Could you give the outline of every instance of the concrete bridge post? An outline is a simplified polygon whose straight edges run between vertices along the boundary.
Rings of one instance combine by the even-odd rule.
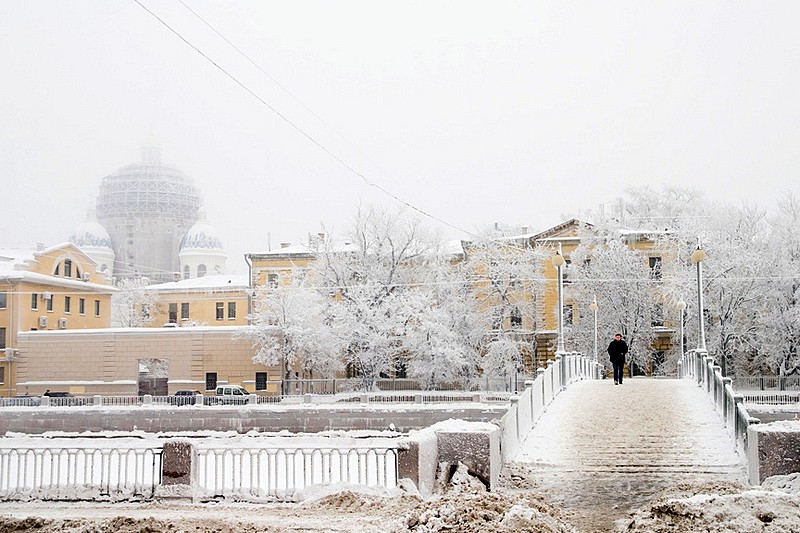
[[[728,420],[730,413],[731,406],[728,401],[728,390],[732,383],[732,379],[729,377],[722,377],[722,391],[723,419],[726,427],[728,427]]]

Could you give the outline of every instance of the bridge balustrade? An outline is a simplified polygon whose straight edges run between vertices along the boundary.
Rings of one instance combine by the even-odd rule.
[[[758,419],[749,415],[744,405],[744,395],[735,392],[730,378],[722,376],[720,365],[714,365],[714,359],[702,350],[691,350],[682,356],[679,362],[679,377],[696,381],[697,385],[705,390],[714,405],[715,409],[720,415],[726,428],[730,431],[739,449],[746,455],[748,448],[748,435],[747,430],[749,425],[761,423]]]

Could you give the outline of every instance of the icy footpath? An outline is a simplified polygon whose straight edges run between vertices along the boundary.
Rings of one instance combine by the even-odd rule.
[[[720,482],[746,482],[745,461],[736,454],[733,442],[707,397],[690,381],[667,379],[628,379],[619,387],[609,380],[579,382],[571,386],[554,401],[520,447],[516,462],[528,463],[539,493],[547,496],[554,503],[573,513],[575,524],[585,530],[612,530],[615,520],[627,517],[630,511],[643,505],[663,490],[680,483],[705,484]]]

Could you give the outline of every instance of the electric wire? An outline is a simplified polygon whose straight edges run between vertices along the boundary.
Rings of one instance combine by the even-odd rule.
[[[195,45],[145,5],[139,0],[131,0],[157,20],[172,33],[241,88],[274,113],[281,119],[315,146],[332,158],[353,174],[361,179],[365,184],[378,190],[392,198],[399,203],[426,217],[471,236],[480,238],[482,237],[444,220],[414,205],[399,197],[379,184],[372,181],[305,131],[288,117],[268,102]]]

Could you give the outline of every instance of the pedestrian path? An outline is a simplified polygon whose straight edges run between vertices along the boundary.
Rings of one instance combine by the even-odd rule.
[[[662,490],[680,483],[699,483],[719,481],[746,482],[745,460],[736,454],[734,444],[707,396],[688,379],[627,379],[619,387],[609,380],[577,382],[559,395],[525,439],[515,461],[529,464],[538,490],[556,504],[573,513],[575,523],[585,531],[612,531],[615,520],[626,517],[630,510],[640,507]]]

